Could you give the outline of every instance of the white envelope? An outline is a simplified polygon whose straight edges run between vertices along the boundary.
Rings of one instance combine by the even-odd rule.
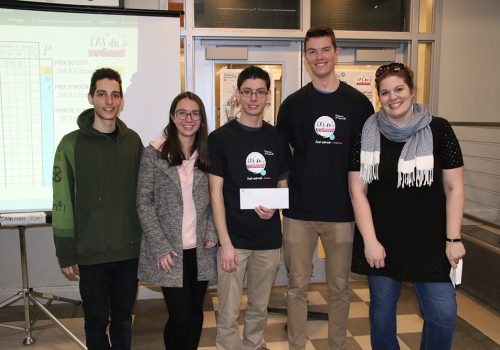
[[[457,263],[457,267],[455,268],[452,267],[450,271],[450,278],[452,283],[454,287],[457,285],[461,284],[462,280],[463,261],[464,260],[460,259],[458,265]]]
[[[288,188],[240,188],[240,209],[253,209],[260,205],[270,209],[289,209],[289,197]]]

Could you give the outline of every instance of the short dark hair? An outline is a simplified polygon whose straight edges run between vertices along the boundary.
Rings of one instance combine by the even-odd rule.
[[[323,25],[317,25],[312,27],[308,30],[304,39],[304,50],[306,49],[306,45],[307,41],[311,38],[320,37],[326,37],[324,36],[330,37],[334,49],[337,49],[336,38],[333,30],[331,27]]]
[[[268,91],[270,88],[271,83],[269,73],[267,72],[263,69],[259,67],[252,65],[251,65],[247,67],[239,74],[237,81],[237,88],[239,91],[241,87],[244,82],[248,79],[260,79],[264,80]]]
[[[377,70],[377,72],[381,70],[383,72],[376,76],[375,81],[377,92],[379,94],[381,81],[388,77],[392,76],[396,76],[401,78],[407,84],[409,88],[413,91],[415,87],[414,80],[414,74],[412,70],[407,66],[403,64],[394,62],[389,64],[381,66]],[[397,69],[391,69],[391,66],[395,66]]]
[[[197,132],[191,153],[192,153],[196,150],[198,153],[198,157],[195,164],[201,171],[207,171],[209,167],[208,140],[208,135],[207,118],[205,108],[201,98],[192,92],[186,91],[176,96],[172,102],[169,113],[169,122],[164,131],[164,135],[166,139],[161,148],[161,158],[165,159],[171,165],[181,165],[183,160],[185,159],[178,136],[178,130],[173,120],[178,103],[183,99],[188,99],[194,101],[198,106],[201,117],[200,127]]]
[[[96,90],[96,85],[97,81],[104,79],[107,79],[116,81],[119,83],[120,91],[120,96],[124,97],[123,96],[122,86],[122,82],[120,74],[116,71],[110,68],[100,68],[95,71],[92,76],[89,91],[89,95],[94,96],[94,94]]]

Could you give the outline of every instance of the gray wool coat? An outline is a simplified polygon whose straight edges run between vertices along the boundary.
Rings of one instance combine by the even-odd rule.
[[[166,287],[182,287],[183,279],[183,261],[182,228],[183,205],[180,178],[176,166],[170,166],[167,161],[161,158],[158,150],[150,145],[145,148],[142,156],[139,172],[137,192],[137,209],[143,232],[139,261],[138,277],[144,281]],[[216,254],[217,248],[202,248],[207,240],[217,242],[217,236],[212,219],[209,198],[208,175],[195,167],[193,183],[193,196],[196,212],[197,265],[199,281],[210,280],[216,277]],[[170,273],[166,272],[163,268],[157,269],[157,259],[174,250],[179,256],[173,258],[175,265]]]

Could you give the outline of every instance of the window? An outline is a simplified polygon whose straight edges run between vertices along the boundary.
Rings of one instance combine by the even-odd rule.
[[[300,29],[300,0],[198,0],[194,0],[195,14],[195,27],[202,28],[245,28],[268,29]]]
[[[417,94],[416,98],[417,102],[429,106],[430,104],[430,90],[431,74],[432,52],[432,43],[427,43],[423,42],[418,44],[418,62],[416,88],[417,86]]]
[[[433,24],[434,4],[434,0],[420,0],[419,26],[419,32],[424,33],[429,33],[433,32]]]
[[[331,26],[335,30],[372,31],[391,31],[402,32],[409,31],[409,18],[410,0],[387,0],[383,1],[379,0],[311,0],[311,25],[315,25],[322,24]]]

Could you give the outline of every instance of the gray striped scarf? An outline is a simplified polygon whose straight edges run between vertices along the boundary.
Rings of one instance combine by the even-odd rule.
[[[390,117],[387,116],[383,108],[368,118],[363,128],[361,142],[361,164],[360,177],[364,183],[370,183],[374,180],[378,180],[378,168],[380,161],[380,133],[390,140],[396,142],[406,142],[402,150],[398,163],[398,185],[397,187],[431,185],[433,180],[433,167],[434,163],[433,154],[433,142],[432,133],[429,125],[432,119],[431,114],[425,106],[418,104],[413,104],[413,117],[411,121],[403,127],[398,126],[392,122]]]

